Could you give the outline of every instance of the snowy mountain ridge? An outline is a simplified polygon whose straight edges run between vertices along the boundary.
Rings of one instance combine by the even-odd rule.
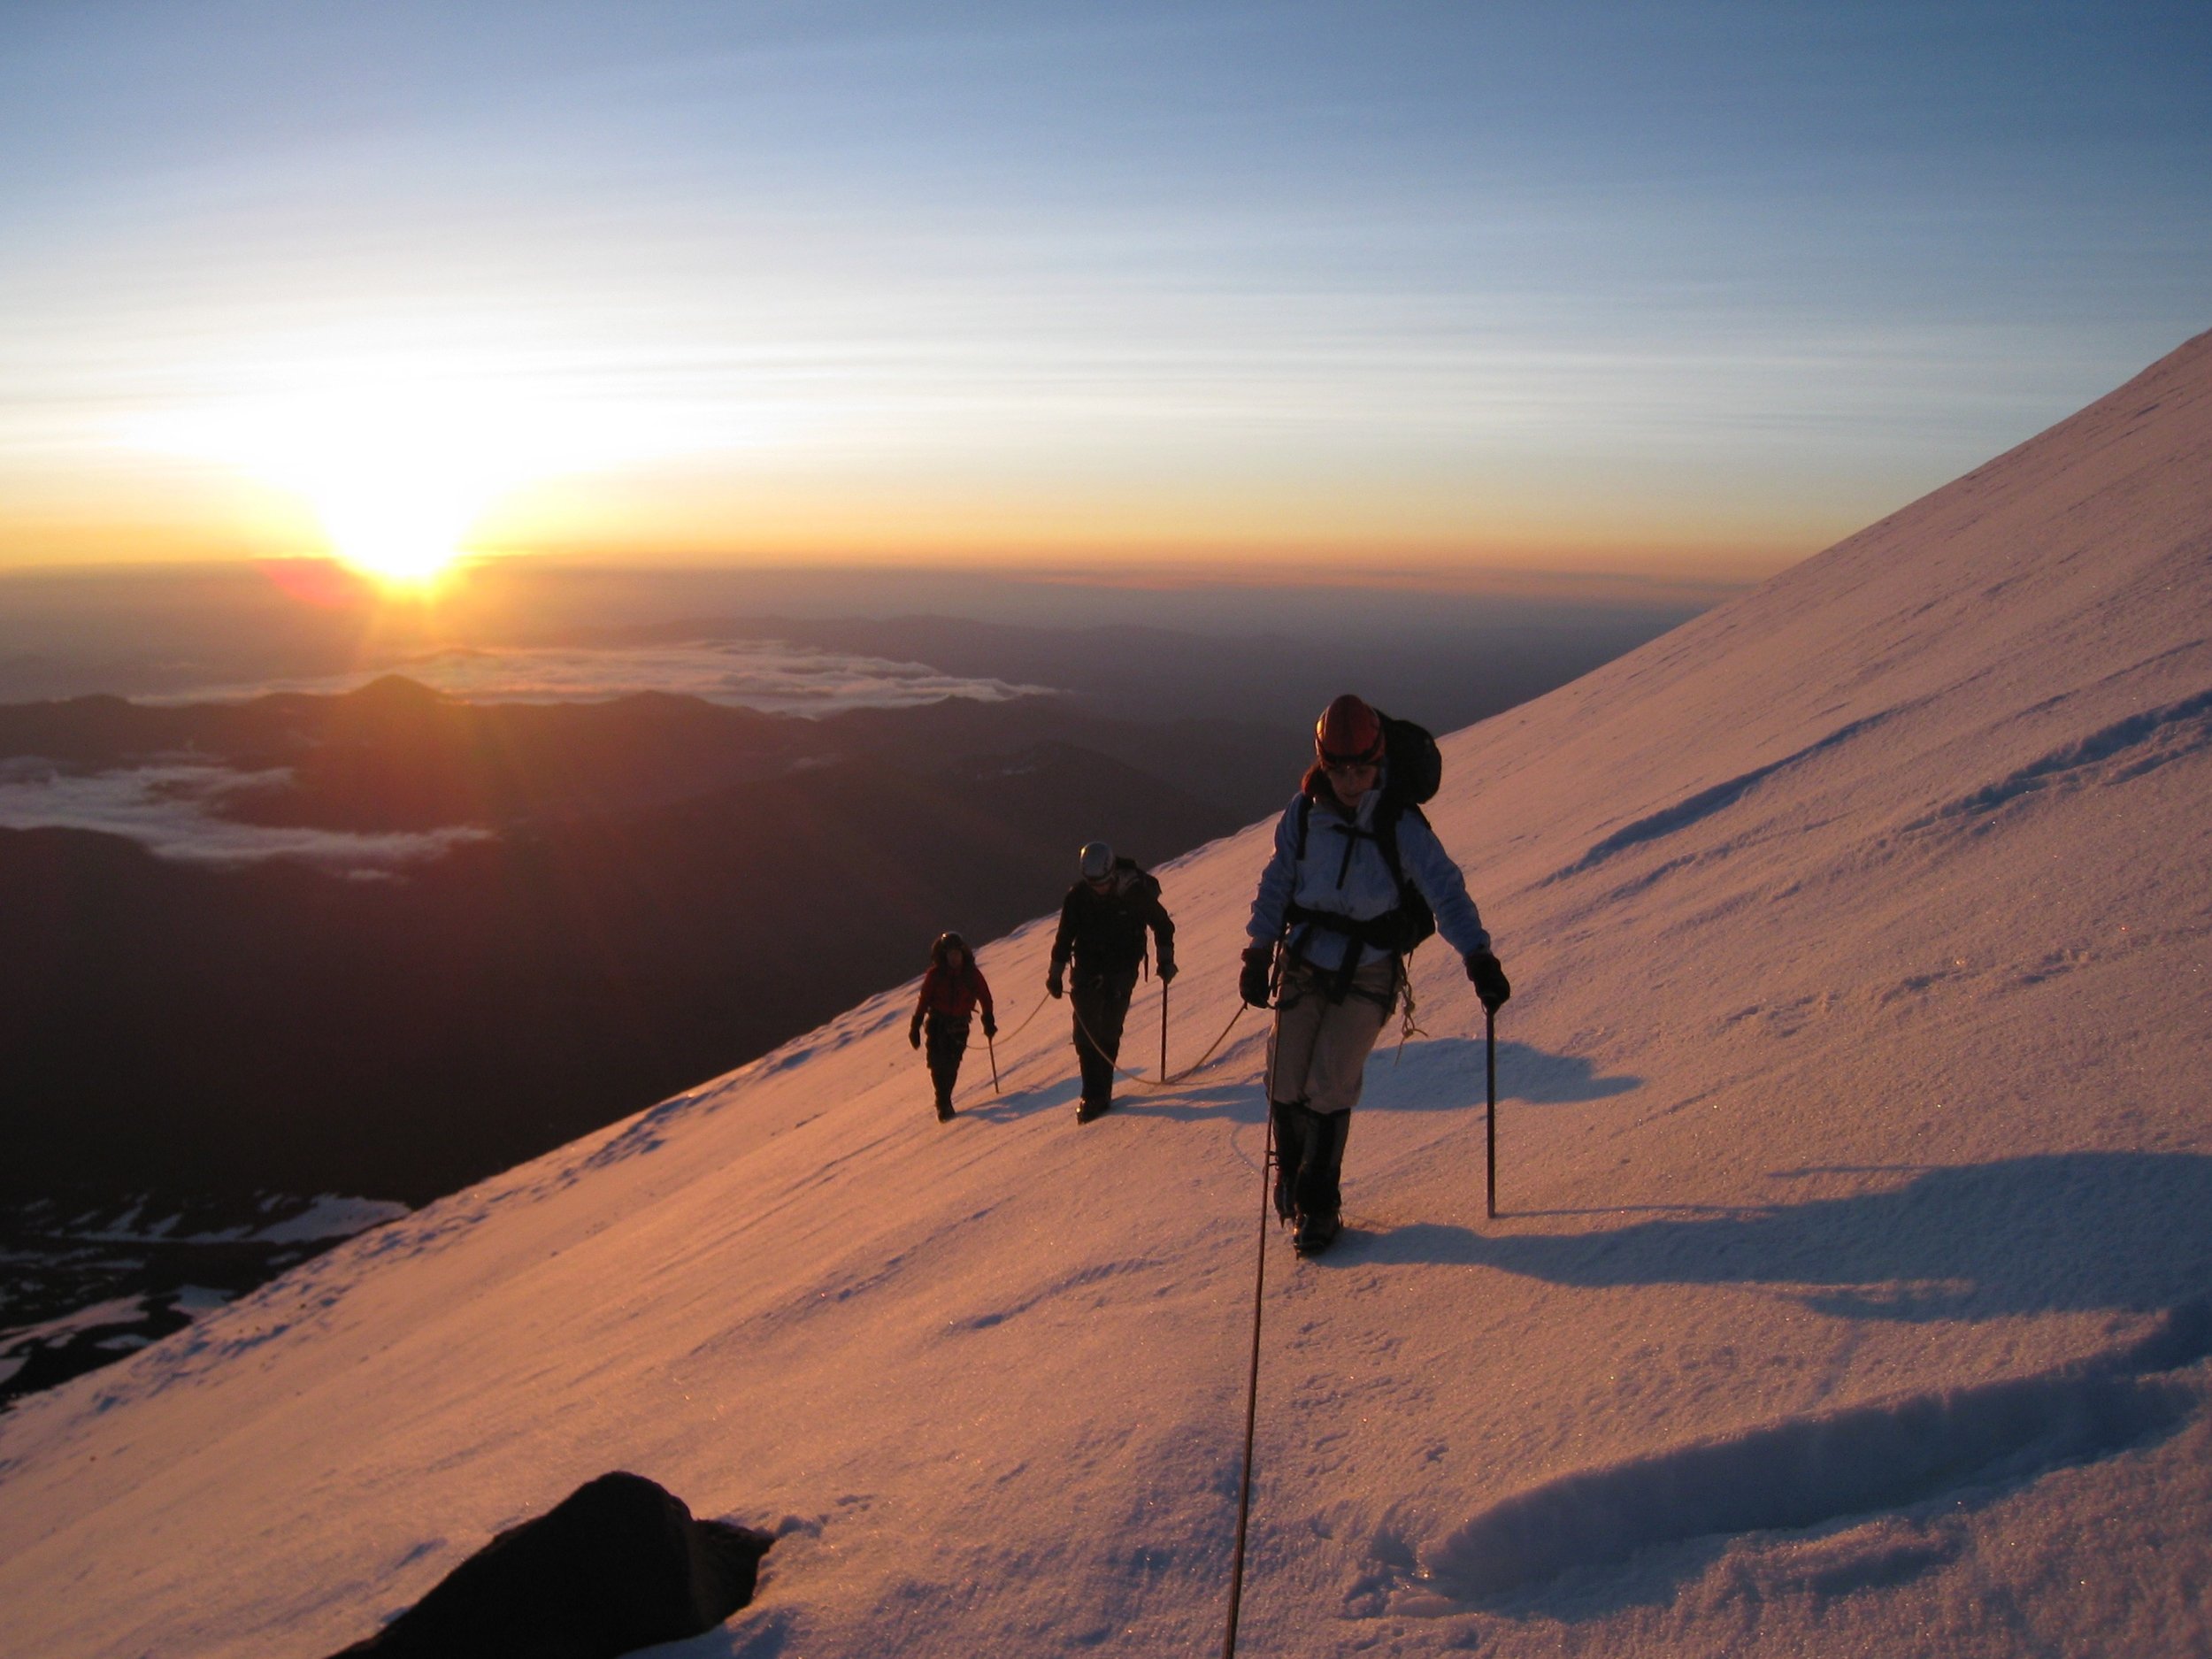
[[[2212,335],[2200,336],[2069,420],[1768,583],[1543,699],[1450,737],[1432,821],[1464,869],[1517,989],[1500,1020],[1500,1217],[1482,1216],[1482,1017],[1454,960],[1431,945],[1416,967],[1420,1036],[1378,1049],[1347,1154],[1348,1238],[1314,1263],[1271,1244],[1243,1653],[2212,1653],[2200,1587],[2212,1575],[2212,1125],[2206,961],[2212,901]],[[1217,1651],[1229,1563],[1263,1150],[1260,1016],[1234,1012],[1242,920],[1272,826],[1255,825],[1160,872],[1179,931],[1171,1064],[1231,1032],[1212,1065],[1078,1131],[1064,1006],[1038,1003],[1050,926],[1036,922],[980,949],[1002,1006],[1001,1094],[972,1050],[955,1123],[939,1125],[903,1032],[912,987],[879,997],[742,1070],[357,1240],[115,1368],[29,1401],[0,1425],[0,1654],[315,1656],[368,1633],[490,1536],[607,1468],[637,1469],[709,1513],[782,1528],[759,1600],[718,1632],[664,1650],[702,1658]],[[1141,989],[1124,1058],[1156,1064],[1158,995]]]

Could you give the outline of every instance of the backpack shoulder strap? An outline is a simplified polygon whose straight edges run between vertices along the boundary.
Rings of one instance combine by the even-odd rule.
[[[1157,890],[1158,883],[1149,872],[1129,856],[1117,855],[1113,868],[1115,879],[1113,887],[1116,897],[1129,893],[1140,894]]]
[[[1294,859],[1302,861],[1307,849],[1312,797],[1302,792],[1299,795],[1295,806],[1295,834],[1294,854]]]
[[[1398,838],[1399,825],[1408,815],[1426,821],[1418,806],[1386,795],[1378,807],[1374,833],[1378,846],[1396,884],[1402,889],[1407,883]]]

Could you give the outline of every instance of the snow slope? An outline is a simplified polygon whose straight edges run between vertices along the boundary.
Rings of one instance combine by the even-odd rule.
[[[1318,1263],[1270,1248],[1246,1654],[2212,1653],[2212,1152],[2207,977],[2212,777],[2212,334],[2057,427],[1728,605],[1539,703],[1451,737],[1434,822],[1464,864],[1519,992],[1502,1019],[1501,1217],[1483,1218],[1480,1015],[1448,952],[1429,946],[1417,972],[1425,1035],[1377,1056],[1347,1158],[1351,1236]],[[1062,1009],[999,1041],[1002,1096],[973,1052],[958,1121],[938,1125],[904,1032],[909,987],[626,1123],[354,1240],[157,1347],[0,1418],[0,1650],[16,1655],[318,1655],[369,1632],[498,1530],[615,1466],[652,1475],[701,1510],[783,1527],[761,1599],[719,1632],[666,1650],[700,1659],[1219,1650],[1259,1208],[1259,1018],[1243,1017],[1215,1066],[1078,1131]],[[1183,935],[1172,1044],[1184,1064],[1232,1018],[1242,916],[1270,829],[1255,826],[1164,872]],[[1033,925],[982,951],[1012,1028],[1038,996],[1048,933]],[[1156,1059],[1156,995],[1133,1013],[1132,1055]]]

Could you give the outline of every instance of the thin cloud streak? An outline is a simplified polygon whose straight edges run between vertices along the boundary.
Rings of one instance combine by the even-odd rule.
[[[34,758],[0,763],[0,827],[15,830],[73,829],[119,836],[137,842],[158,857],[219,868],[234,868],[280,858],[307,864],[357,879],[377,879],[407,865],[437,859],[458,845],[494,839],[492,832],[472,826],[452,826],[425,832],[357,833],[235,822],[218,816],[226,799],[284,787],[291,775],[284,770],[244,772],[197,762],[174,762],[84,773],[66,772]]]

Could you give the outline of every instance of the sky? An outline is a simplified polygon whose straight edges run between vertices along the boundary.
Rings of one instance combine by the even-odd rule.
[[[456,551],[606,562],[1418,572],[1529,570],[1738,581],[1765,576],[2021,441],[2212,324],[2212,13],[2201,4],[1744,5],[708,4],[106,3],[0,11],[0,569],[330,553],[403,575]]]

